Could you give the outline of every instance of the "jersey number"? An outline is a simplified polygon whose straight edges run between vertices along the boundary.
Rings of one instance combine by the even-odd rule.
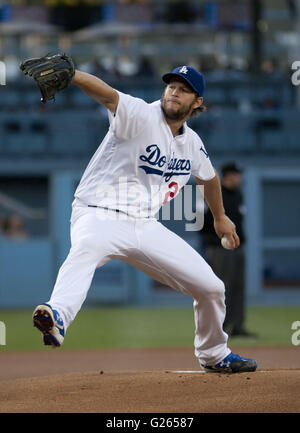
[[[179,188],[177,183],[175,182],[171,182],[168,186],[168,188],[171,190],[167,192],[164,199],[163,204],[164,205],[168,202],[170,198],[174,198],[174,197],[177,193]]]

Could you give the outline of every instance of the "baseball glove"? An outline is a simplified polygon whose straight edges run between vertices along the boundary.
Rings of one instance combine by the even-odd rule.
[[[32,77],[36,80],[42,96],[41,101],[45,104],[49,99],[53,98],[56,93],[66,88],[70,83],[75,73],[75,68],[72,59],[66,54],[57,54],[52,56],[48,55],[43,57],[30,59],[26,60],[20,64],[20,68],[23,73]]]

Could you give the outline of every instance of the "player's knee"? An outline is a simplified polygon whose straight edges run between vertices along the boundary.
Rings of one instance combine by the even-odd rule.
[[[221,297],[225,296],[225,287],[224,283],[221,279],[217,278],[216,284],[216,288],[215,291],[217,296]]]
[[[225,286],[222,280],[216,276],[208,283],[206,288],[205,293],[207,296],[217,298],[219,299],[224,297],[225,295]]]

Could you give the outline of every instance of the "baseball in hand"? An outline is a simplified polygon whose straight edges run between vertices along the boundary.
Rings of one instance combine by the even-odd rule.
[[[227,237],[223,236],[221,240],[221,245],[224,247],[222,248],[228,249],[232,249],[230,242]]]

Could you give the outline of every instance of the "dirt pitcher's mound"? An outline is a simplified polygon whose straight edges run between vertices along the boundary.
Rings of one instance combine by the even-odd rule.
[[[69,412],[126,413],[172,413],[251,412],[299,412],[300,370],[259,370],[254,373],[231,374],[211,374],[164,371],[133,371],[74,373],[60,375],[21,379],[6,382],[5,387],[0,390],[1,412]]]
[[[19,413],[52,412],[141,413],[203,413],[228,412],[232,413],[245,412],[299,412],[300,366],[299,347],[271,348],[261,348],[249,347],[232,350],[241,355],[257,359],[259,368],[256,372],[229,375],[221,374],[208,374],[201,371],[191,349],[137,349],[84,351],[48,350],[37,352],[1,352],[0,391],[0,412],[10,412]]]
[[[99,370],[122,371],[153,370],[157,369],[194,370],[199,369],[199,364],[193,353],[193,348],[166,348],[86,350],[76,350],[54,349],[44,346],[44,350],[36,352],[1,352],[1,358],[0,381],[9,379],[42,376],[49,376],[55,374],[61,374],[73,372],[85,372]],[[300,368],[300,347],[292,346],[288,347],[246,347],[232,348],[233,352],[249,358],[257,359],[259,369],[291,369]]]

